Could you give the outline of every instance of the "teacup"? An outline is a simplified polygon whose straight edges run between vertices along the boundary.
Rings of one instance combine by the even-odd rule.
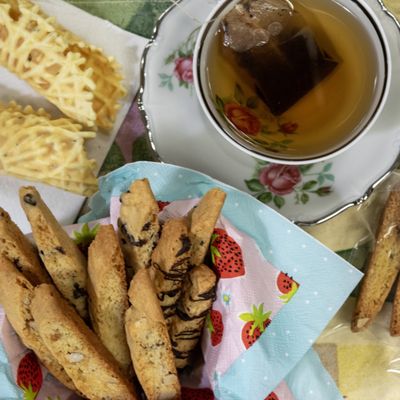
[[[259,159],[283,164],[303,164],[319,162],[340,154],[361,139],[373,125],[384,106],[390,85],[391,69],[387,38],[379,20],[364,0],[227,0],[218,4],[199,32],[194,53],[194,81],[197,95],[204,111],[219,133],[232,144],[243,151]],[[257,16],[256,8],[263,1],[274,13],[267,18]],[[251,29],[246,26],[253,24],[254,18],[258,18]]]

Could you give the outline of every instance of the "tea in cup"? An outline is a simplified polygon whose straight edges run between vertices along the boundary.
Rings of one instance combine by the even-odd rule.
[[[208,22],[202,28],[197,40],[194,59],[194,78],[197,94],[203,109],[219,132],[230,142],[247,153],[264,160],[289,164],[304,164],[320,161],[337,155],[358,141],[374,123],[384,105],[390,82],[390,69],[387,40],[381,24],[367,4],[362,0],[351,1],[337,0],[237,0],[223,2],[211,14]]]

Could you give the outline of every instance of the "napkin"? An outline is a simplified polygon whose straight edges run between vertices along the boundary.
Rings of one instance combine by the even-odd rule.
[[[112,131],[108,135],[99,133],[95,139],[88,142],[88,155],[97,161],[98,172],[117,133],[131,105],[139,86],[140,72],[140,59],[147,39],[120,29],[109,22],[89,14],[61,0],[38,0],[36,1],[48,15],[55,16],[59,23],[88,42],[103,49],[107,55],[114,56],[120,65],[124,79],[124,85],[127,89],[127,94],[123,100]],[[58,219],[62,224],[70,224],[74,222],[81,208],[85,198],[79,195],[71,193],[43,184],[15,178],[11,176],[0,176],[0,205],[8,211],[13,219],[24,232],[30,232],[30,227],[19,205],[18,194],[18,188],[23,185],[35,185]],[[14,100],[23,105],[29,104],[35,107],[42,107],[55,116],[59,116],[60,112],[32,89],[29,85],[5,69],[0,66],[0,101],[5,102]]]
[[[242,192],[201,173],[192,170],[171,165],[148,162],[140,162],[127,165],[100,179],[100,190],[90,201],[91,212],[80,220],[86,221],[108,216],[113,196],[118,196],[129,188],[130,183],[135,179],[148,178],[157,199],[166,201],[201,198],[211,187],[219,187],[228,194],[223,210],[222,226],[228,227],[228,234],[239,240],[250,240],[252,257],[257,257],[257,268],[269,268],[270,277],[283,271],[298,284],[298,289],[291,299],[273,313],[272,322],[258,340],[248,350],[236,342],[229,347],[229,354],[215,355],[211,371],[207,375],[218,398],[241,399],[262,399],[279,385],[281,381],[296,369],[296,377],[300,373],[296,366],[310,350],[311,346],[360,280],[363,275],[347,262],[285,218],[246,193]],[[247,277],[238,297],[232,283],[219,282],[217,306],[222,311],[224,294],[231,294],[235,299],[235,308],[225,310],[238,324],[238,315],[253,305],[265,303],[264,313],[271,311],[267,306],[276,293],[274,288],[258,284],[259,273]],[[334,385],[332,381],[315,379],[315,387],[309,389],[314,393],[321,389],[321,383],[329,381],[322,390],[328,390]],[[305,363],[315,365],[316,355],[311,353]],[[338,392],[332,391],[330,395],[324,395],[324,399],[337,399]],[[303,376],[302,381],[305,386],[307,379]],[[266,278],[259,278],[265,284]],[[235,337],[228,334],[227,338]],[[296,397],[301,400],[306,397]]]
[[[185,215],[210,188],[219,187],[228,194],[217,227],[240,248],[243,262],[243,267],[238,277],[220,278],[217,289],[217,299],[212,307],[223,327],[217,340],[204,328],[202,347],[205,363],[194,383],[195,375],[185,378],[185,386],[211,386],[217,399],[265,399],[271,392],[280,400],[304,400],[304,394],[314,395],[316,399],[337,400],[340,396],[333,381],[322,367],[315,354],[310,350],[313,343],[359,281],[362,274],[348,263],[282,216],[249,195],[195,171],[171,165],[147,162],[139,162],[124,166],[100,179],[100,191],[91,200],[92,212],[82,218],[82,222],[104,218],[100,223],[111,221],[116,225],[119,203],[118,196],[129,188],[131,182],[136,179],[148,178],[157,199],[171,202],[159,217]],[[262,317],[265,330],[251,345],[242,334],[255,314]],[[14,369],[24,352],[11,352],[8,344],[7,349]],[[3,343],[8,343],[6,334],[3,327]],[[80,229],[73,226],[66,231]],[[288,279],[293,283],[288,286]]]

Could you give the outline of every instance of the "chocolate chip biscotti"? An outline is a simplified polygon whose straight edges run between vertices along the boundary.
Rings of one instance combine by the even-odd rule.
[[[132,363],[130,357],[129,349],[127,344],[124,326],[124,316],[128,306],[128,295],[124,260],[117,236],[112,225],[101,225],[94,240],[89,247],[88,256],[88,281],[89,311],[93,328],[96,333],[102,342],[114,357],[118,363],[122,371],[128,374]]]
[[[191,252],[191,243],[189,237],[189,228],[186,218],[172,218],[164,222],[159,242],[153,252],[151,261],[152,265],[151,270],[156,290],[165,318],[168,318],[175,314],[176,303],[180,295],[182,284],[189,267]]]
[[[193,268],[187,275],[184,282],[182,290],[182,295],[178,302],[176,310],[176,315],[173,316],[170,328],[170,335],[177,368],[181,369],[190,364],[192,356],[201,336],[206,316],[211,308],[215,298],[217,279],[216,275],[210,268],[203,264]]]
[[[86,290],[87,280],[87,265],[86,260],[75,243],[64,230],[46,205],[37,190],[33,187],[21,187],[19,193],[21,204],[30,223],[34,239],[39,251],[39,254],[46,268],[58,289],[61,293],[77,310],[80,315],[84,318],[88,317],[87,304],[87,294]]]
[[[25,346],[34,351],[37,356],[43,364],[59,381],[72,390],[77,390],[62,366],[53,356],[44,344],[35,327],[31,311],[31,305],[34,287],[24,275],[16,269],[14,265],[6,258],[0,254],[0,303],[3,307],[9,322]]]
[[[136,273],[131,282],[129,290],[129,297],[131,305],[125,316],[125,328],[135,372],[148,400],[175,400],[180,399],[180,386],[166,323],[156,295],[154,286],[151,280],[147,269],[142,269]]]
[[[189,214],[190,234],[190,238],[192,245],[192,251],[190,265],[197,266],[204,262],[205,257],[209,248],[210,240],[218,218],[220,214],[227,194],[218,188],[213,188],[206,193],[196,206]]]
[[[126,378],[119,368],[113,357],[103,345],[95,333],[88,328],[72,306],[65,301],[53,285],[41,284],[35,288],[31,308],[36,328],[43,341],[54,357],[64,368],[78,390],[87,398],[93,400],[134,400],[138,399],[132,384]]]
[[[159,207],[147,179],[133,181],[128,192],[121,195],[121,201],[120,216],[118,221],[119,231],[121,239],[122,247],[127,267],[135,272],[150,265],[151,254],[155,245],[157,242],[160,228],[158,220]]]
[[[51,281],[46,271],[40,263],[38,255],[33,246],[17,226],[11,219],[8,213],[4,209],[0,208],[0,253],[13,263],[18,270],[24,274],[31,283],[34,286],[41,283],[47,283]]]

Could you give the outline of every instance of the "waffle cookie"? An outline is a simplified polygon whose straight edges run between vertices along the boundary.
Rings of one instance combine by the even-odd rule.
[[[67,118],[52,119],[43,109],[35,110],[29,106],[24,108],[12,102],[7,105],[0,104],[0,171],[25,179],[43,182],[69,191],[88,196],[94,193],[98,187],[95,174],[96,164],[95,160],[89,159],[84,146],[86,140],[95,137],[95,132],[84,131],[80,125]]]
[[[107,129],[111,128],[119,107],[118,100],[125,95],[125,89],[121,86],[122,77],[118,71],[119,67],[113,58],[105,55],[102,50],[86,43],[81,39],[59,25],[54,18],[47,16],[38,5],[28,0],[5,0],[0,3],[0,64],[28,83],[39,93],[56,106],[67,116],[89,127],[96,126]]]

